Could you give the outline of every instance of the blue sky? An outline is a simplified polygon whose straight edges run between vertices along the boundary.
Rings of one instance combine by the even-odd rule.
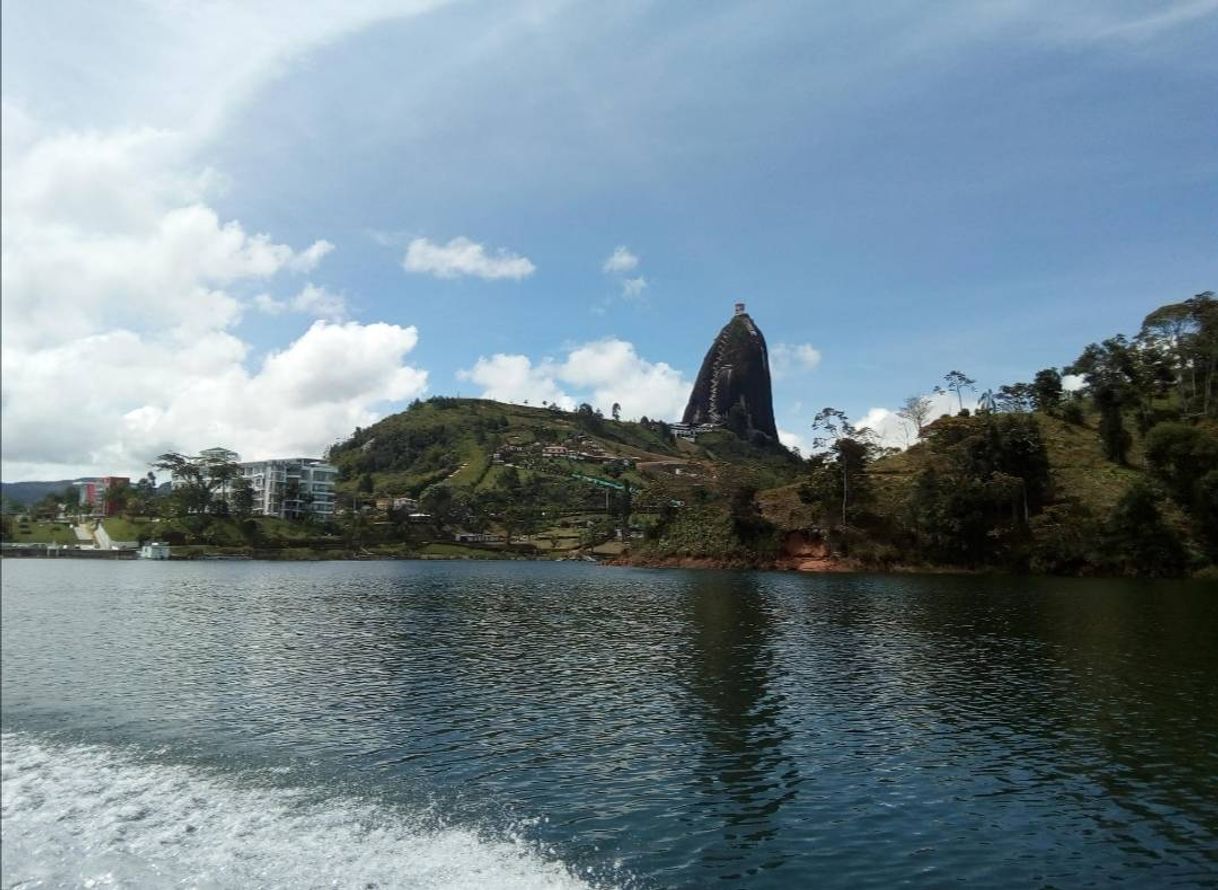
[[[712,337],[742,299],[776,351],[778,426],[805,444],[811,415],[827,404],[890,429],[887,411],[957,367],[993,387],[1072,360],[1087,342],[1136,327],[1149,309],[1214,287],[1218,276],[1218,2],[883,3],[861,10],[831,3],[366,3],[214,4],[204,9],[139,3],[6,5],[3,34],[5,138],[4,479],[138,469],[158,450],[229,444],[251,457],[319,448],[419,394],[489,395],[520,400],[622,402],[627,414],[674,415]]]

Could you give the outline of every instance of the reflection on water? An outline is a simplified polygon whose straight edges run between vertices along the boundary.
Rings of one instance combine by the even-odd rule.
[[[689,655],[688,669],[678,674],[688,688],[688,725],[699,728],[703,736],[692,803],[702,819],[710,822],[712,835],[702,849],[722,870],[721,877],[741,879],[760,870],[783,865],[783,850],[766,844],[777,835],[777,811],[795,798],[800,770],[786,748],[792,734],[781,723],[783,703],[773,687],[775,665],[770,643],[771,621],[755,574],[692,573],[686,576],[681,607],[686,614]]]
[[[238,821],[250,788],[281,795],[286,820],[250,837],[280,840],[301,825],[356,811],[388,826],[413,826],[422,816],[491,838],[524,837],[533,858],[513,872],[497,847],[478,850],[526,884],[545,859],[598,884],[639,886],[940,886],[951,881],[1013,887],[1100,884],[1206,886],[1218,869],[1218,589],[1201,584],[642,571],[553,564],[91,564],[7,561],[3,571],[2,722],[6,732],[5,828],[56,824],[81,810],[70,801],[35,802],[38,769],[61,797],[100,781],[107,751],[126,780],[183,769],[202,787],[221,787],[226,817]],[[446,836],[409,830],[415,862],[440,862],[419,850]],[[108,862],[139,855],[122,845],[104,851]],[[380,858],[378,869],[413,868]]]

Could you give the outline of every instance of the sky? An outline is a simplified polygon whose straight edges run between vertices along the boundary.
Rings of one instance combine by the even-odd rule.
[[[1,476],[6,481],[145,472],[156,454],[226,445],[247,459],[311,455],[418,398],[444,394],[622,409],[623,417],[679,418],[706,348],[741,300],[769,340],[778,428],[787,444],[808,448],[813,414],[831,405],[898,445],[907,438],[892,412],[908,395],[929,393],[949,369],[967,372],[981,392],[1072,361],[1087,343],[1137,328],[1147,311],[1218,285],[1218,0],[945,0],[941,2],[474,2],[351,0],[340,2],[4,2],[2,6]]]

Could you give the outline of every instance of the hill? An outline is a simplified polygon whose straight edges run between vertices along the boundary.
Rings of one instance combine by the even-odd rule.
[[[468,399],[434,398],[358,431],[331,450],[330,458],[340,469],[340,503],[406,498],[434,541],[459,532],[487,532],[553,551],[585,548],[637,563],[878,568],[958,568],[1085,574],[1179,574],[1199,569],[1212,559],[1204,510],[1165,495],[1161,475],[1145,458],[1147,435],[1133,437],[1123,463],[1111,460],[1105,451],[1098,413],[1078,397],[1067,410],[987,412],[970,416],[945,416],[927,426],[921,442],[903,452],[881,454],[853,465],[834,450],[802,460],[781,446],[763,445],[723,429],[702,433],[695,442],[675,437],[667,424],[657,421],[621,422],[602,417],[586,405],[573,412]],[[413,534],[399,517],[400,534]]]
[[[1098,412],[1085,410],[1081,397],[1070,421],[1051,411],[992,413],[941,418],[928,426],[921,441],[905,451],[881,455],[858,471],[849,509],[843,520],[837,464],[813,458],[807,479],[758,494],[762,516],[782,531],[810,532],[824,540],[829,551],[861,567],[963,567],[1074,574],[1178,574],[1199,570],[1214,559],[1210,506],[1191,498],[1173,499],[1162,466],[1147,457],[1147,442],[1157,442],[1155,429],[1132,438],[1124,464],[1112,461],[1105,451]],[[1218,438],[1211,427],[1195,428],[1204,455],[1218,454]]]
[[[24,506],[31,506],[50,494],[59,494],[79,480],[71,479],[54,481],[35,481],[4,483],[0,483],[0,497],[6,502],[10,502]]]
[[[756,445],[740,440],[726,430],[703,433],[694,441],[675,437],[667,422],[642,419],[637,422],[611,420],[585,405],[573,412],[472,399],[435,397],[360,430],[331,449],[328,457],[339,469],[339,492],[389,497],[420,497],[439,484],[473,493],[491,490],[509,473],[582,492],[602,481],[644,493],[658,485],[686,484],[717,488],[722,471],[729,467],[753,477],[767,487],[791,481],[799,474],[800,460],[781,445]]]

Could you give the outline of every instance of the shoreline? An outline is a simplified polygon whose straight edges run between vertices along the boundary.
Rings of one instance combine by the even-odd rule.
[[[580,554],[549,556],[504,553],[488,550],[474,554],[434,554],[316,550],[307,552],[301,548],[287,548],[283,551],[215,551],[197,550],[188,554],[170,556],[163,560],[141,560],[135,551],[64,550],[54,553],[34,548],[24,549],[8,548],[0,554],[0,559],[46,559],[195,562],[229,561],[248,562],[456,561],[535,562],[575,562],[615,568],[648,568],[729,571],[797,572],[807,574],[836,574],[880,572],[902,574],[984,574],[977,570],[949,567],[923,566],[868,566],[853,560],[823,556],[743,557],[714,557],[631,555],[603,556]]]
[[[253,552],[198,552],[187,555],[172,555],[167,559],[141,559],[132,551],[65,551],[51,557],[44,551],[7,549],[0,554],[0,559],[40,560],[53,559],[158,562],[299,562],[441,561],[548,562],[575,562],[613,568],[675,569],[721,571],[788,572],[802,574],[962,575],[1016,577],[1109,578],[1140,578],[1136,575],[1038,575],[997,569],[934,565],[868,565],[851,559],[823,556],[743,557],[714,557],[627,555],[598,557],[576,556],[502,555],[494,551],[482,551],[477,555],[316,551],[275,554],[269,551]],[[1216,580],[1204,575],[1183,575],[1169,580]]]

